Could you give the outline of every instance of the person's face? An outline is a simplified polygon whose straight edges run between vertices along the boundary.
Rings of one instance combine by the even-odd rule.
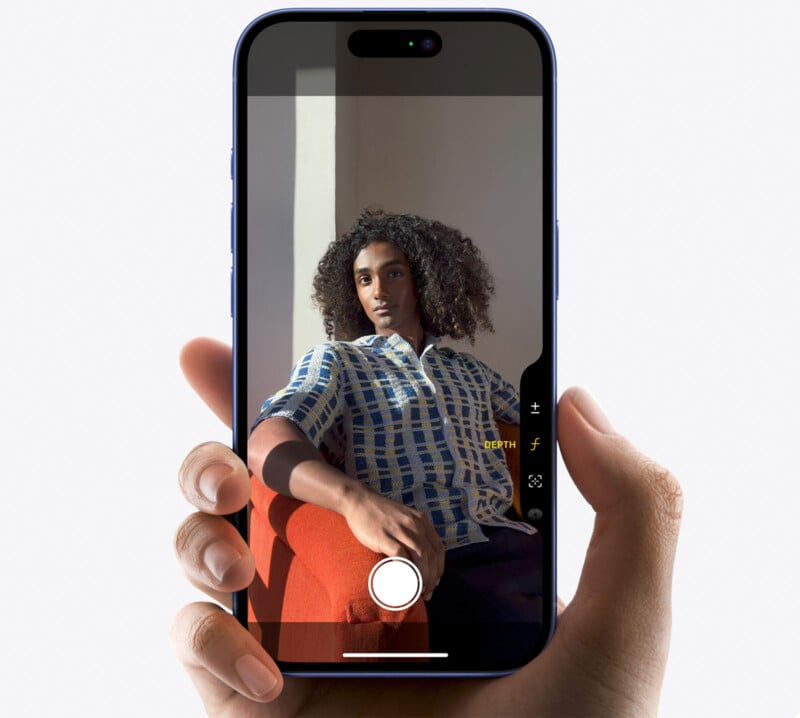
[[[419,333],[421,326],[415,286],[410,265],[404,254],[394,245],[386,241],[375,241],[363,248],[356,257],[353,264],[354,280],[361,305],[368,318],[375,326],[375,333],[386,337],[396,333],[403,335]]]

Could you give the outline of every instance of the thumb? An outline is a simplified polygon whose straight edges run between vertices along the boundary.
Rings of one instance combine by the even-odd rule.
[[[616,432],[587,390],[573,388],[564,393],[559,403],[558,418],[559,443],[565,464],[576,486],[596,512],[594,530],[575,597],[560,619],[559,628],[563,638],[573,638],[593,655],[605,656],[619,667],[660,688],[668,649],[671,618],[671,581],[682,507],[682,493],[677,480],[668,472],[640,453],[630,442]]]

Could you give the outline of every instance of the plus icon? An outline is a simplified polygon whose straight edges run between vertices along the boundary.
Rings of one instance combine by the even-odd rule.
[[[539,412],[540,406],[537,402],[535,402],[530,405],[532,415],[537,415],[541,412]]]

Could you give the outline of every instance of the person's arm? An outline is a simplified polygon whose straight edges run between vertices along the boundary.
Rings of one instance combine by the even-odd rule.
[[[264,420],[255,427],[248,440],[248,465],[253,474],[276,492],[344,514],[347,504],[357,500],[359,494],[366,493],[367,487],[329,464],[292,420],[279,416],[275,416]]]
[[[483,362],[479,363],[487,377],[493,416],[498,420],[510,424],[518,425],[520,421],[520,402],[519,393],[514,385],[507,381],[497,372]]]
[[[407,556],[420,570],[425,598],[429,600],[444,571],[444,545],[425,513],[377,494],[360,482],[327,463],[303,432],[289,419],[279,416],[262,420],[255,428],[248,441],[248,465],[253,474],[276,492],[335,511],[344,517],[357,540],[372,551],[390,556]]]
[[[354,501],[367,490],[360,483],[335,468],[325,461],[318,449],[328,431],[333,428],[342,412],[343,401],[340,395],[340,362],[336,351],[330,344],[320,344],[310,350],[295,365],[288,385],[266,401],[248,440],[248,465],[253,474],[276,492],[344,514],[348,502]]]

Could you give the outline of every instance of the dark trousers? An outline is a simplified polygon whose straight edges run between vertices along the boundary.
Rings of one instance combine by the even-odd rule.
[[[434,591],[432,599],[426,603],[429,623],[430,651],[447,651],[454,663],[463,664],[463,669],[498,670],[517,668],[532,658],[541,643],[542,605],[542,546],[540,534],[529,535],[511,528],[481,526],[489,541],[449,550],[445,553],[445,568],[439,585]]]

